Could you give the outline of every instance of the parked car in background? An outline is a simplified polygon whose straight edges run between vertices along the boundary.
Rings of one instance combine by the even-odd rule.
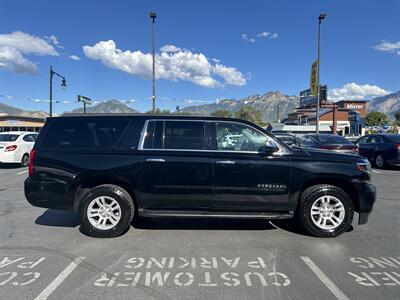
[[[300,141],[298,140],[300,139],[295,136],[290,134],[286,134],[280,133],[282,134],[275,134],[275,138],[276,137],[281,141],[285,143],[287,145],[291,147],[294,147],[299,146]]]
[[[363,137],[356,141],[356,145],[358,146],[360,155],[365,157],[379,168],[383,168],[390,165],[400,165],[400,135],[396,134],[371,134]]]
[[[309,148],[327,150],[343,153],[354,154],[359,155],[358,147],[352,143],[344,137],[338,135],[328,134],[309,134],[304,136],[300,140],[300,147],[305,148]]]
[[[19,163],[21,166],[26,167],[29,161],[29,154],[33,148],[35,142],[38,134],[34,132],[11,131],[9,132],[0,133],[0,163]]]

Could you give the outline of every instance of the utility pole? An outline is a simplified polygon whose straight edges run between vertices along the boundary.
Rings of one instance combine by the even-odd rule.
[[[156,13],[154,12],[150,12],[150,16],[152,19],[152,63],[152,111],[154,114],[156,109],[155,104],[156,99],[155,92],[155,25]]]
[[[320,97],[320,29],[322,20],[328,15],[323,13],[319,15],[318,20],[318,40],[317,59],[317,74],[318,72],[317,81],[317,97],[316,116],[316,133],[319,134],[319,117]]]

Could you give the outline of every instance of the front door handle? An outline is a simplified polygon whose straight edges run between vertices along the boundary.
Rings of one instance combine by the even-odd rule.
[[[225,165],[234,165],[235,163],[235,161],[229,160],[219,160],[221,161],[216,161],[216,164]]]
[[[146,162],[165,162],[165,159],[159,158],[148,158],[147,157]]]

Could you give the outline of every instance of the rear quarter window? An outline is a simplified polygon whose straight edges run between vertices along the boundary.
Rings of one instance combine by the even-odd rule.
[[[107,119],[88,119],[84,118],[80,119],[74,119],[59,119],[52,122],[49,127],[46,135],[43,139],[41,146],[43,148],[60,149],[74,149],[79,148],[98,149],[115,147],[128,125],[129,120]]]

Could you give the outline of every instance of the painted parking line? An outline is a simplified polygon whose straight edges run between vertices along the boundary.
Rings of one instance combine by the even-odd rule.
[[[309,257],[301,257],[301,258],[305,263],[328,289],[334,294],[337,299],[344,300],[348,300],[349,298],[331,281],[321,270]]]
[[[380,174],[383,173],[381,171],[373,170],[372,171],[372,172]]]
[[[19,175],[29,172],[28,171],[28,170],[23,171],[16,174]]]
[[[36,300],[46,300],[54,291],[73,271],[84,259],[84,257],[78,257],[68,265],[51,283],[34,299]]]

